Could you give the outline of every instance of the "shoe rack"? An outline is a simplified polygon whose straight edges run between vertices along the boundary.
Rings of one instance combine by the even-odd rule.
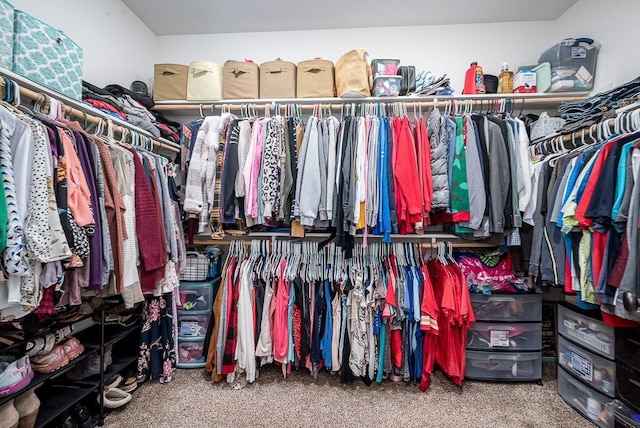
[[[140,320],[128,327],[110,326],[105,323],[106,314],[112,307],[104,306],[89,314],[76,320],[73,325],[77,326],[89,321],[92,316],[99,315],[99,322],[84,330],[70,333],[84,345],[84,351],[65,365],[50,373],[34,373],[34,377],[28,386],[14,394],[0,398],[0,407],[27,392],[34,389],[40,401],[40,405],[34,427],[38,428],[51,426],[63,414],[93,394],[98,396],[96,415],[92,426],[104,424],[105,413],[103,392],[105,380],[133,365],[138,360],[138,349],[137,345],[141,327]],[[64,375],[79,364],[99,354],[100,373],[79,381],[68,379]],[[25,340],[0,350],[2,354],[24,355],[27,341]],[[105,370],[105,349],[113,347],[112,362]],[[46,329],[28,340],[54,333],[60,326]]]

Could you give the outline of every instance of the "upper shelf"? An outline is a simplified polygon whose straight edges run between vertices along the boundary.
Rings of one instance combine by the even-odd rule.
[[[187,101],[157,101],[154,110],[165,111],[177,114],[188,114],[194,111],[210,111],[216,107],[227,106],[232,109],[237,109],[244,105],[290,105],[294,104],[309,108],[319,104],[340,108],[341,106],[354,104],[405,103],[408,108],[416,107],[427,108],[437,105],[442,106],[451,103],[460,103],[460,108],[464,108],[464,103],[489,108],[492,104],[501,102],[512,103],[511,110],[518,110],[523,107],[537,109],[556,108],[560,103],[584,100],[589,94],[588,92],[570,92],[572,93],[496,94],[462,95],[444,96],[412,96],[390,97],[342,98],[295,98],[273,99],[250,99]]]

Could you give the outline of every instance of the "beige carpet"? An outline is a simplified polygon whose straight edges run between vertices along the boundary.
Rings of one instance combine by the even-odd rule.
[[[294,373],[285,380],[273,367],[263,372],[257,382],[240,390],[233,390],[225,383],[212,385],[201,370],[177,370],[173,382],[162,385],[152,380],[141,387],[127,406],[108,415],[105,427],[189,427],[356,427],[465,427],[510,428],[541,427],[584,428],[592,425],[566,404],[557,393],[554,366],[545,365],[545,385],[468,382],[461,389],[448,382],[441,373],[435,374],[430,390],[423,395],[416,387],[388,382],[367,388],[361,381],[350,385],[340,385],[338,377],[323,372],[315,382],[306,371]]]

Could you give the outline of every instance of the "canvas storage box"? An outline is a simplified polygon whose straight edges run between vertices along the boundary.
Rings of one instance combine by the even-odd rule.
[[[154,86],[153,97],[155,101],[178,100],[186,100],[187,94],[187,83],[189,71],[189,67],[185,65],[165,63],[163,64],[156,64],[154,67]]]
[[[297,66],[297,97],[302,98],[312,98],[333,97],[335,94],[335,69],[334,65],[331,61],[320,59],[299,62]]]
[[[354,49],[341,56],[336,63],[335,75],[336,81],[336,90],[338,97],[353,98],[368,97],[372,94],[370,90],[372,85],[371,72],[371,68],[367,52],[363,49]]]
[[[257,99],[260,94],[259,88],[260,86],[260,75],[259,66],[252,62],[244,61],[228,61],[224,64],[223,71],[223,99]]]
[[[296,64],[285,61],[279,60],[264,63],[260,65],[260,98],[264,99],[281,98],[295,98],[296,94]]]
[[[83,55],[83,49],[61,31],[18,9],[15,13],[14,31],[13,62],[12,71],[45,87],[79,101],[82,95]]]
[[[189,66],[187,84],[187,100],[218,100],[222,99],[222,66],[216,63],[209,61],[194,61]]]
[[[8,70],[12,70],[13,58],[13,37],[14,31],[15,9],[8,1],[0,0],[0,67],[4,68]]]

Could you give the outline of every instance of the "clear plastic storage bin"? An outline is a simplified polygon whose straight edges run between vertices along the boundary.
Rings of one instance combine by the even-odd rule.
[[[640,427],[640,418],[637,411],[634,411],[619,400],[614,400],[606,404],[606,409],[614,416],[616,423],[616,427],[629,428],[633,428]]]
[[[615,397],[615,374],[616,366],[615,362],[608,360],[586,350],[561,337],[560,336],[558,347],[558,363],[571,374],[598,391],[611,397]]]
[[[385,75],[383,76],[379,76],[374,79],[373,88],[372,92],[374,97],[393,96],[398,96],[400,91],[400,85],[402,80],[402,76],[395,76]]]
[[[371,64],[372,68],[372,72],[374,79],[380,76],[396,75],[400,61],[399,59],[374,59]]]
[[[475,316],[478,321],[542,321],[542,294],[516,294],[512,295],[502,294],[497,294],[487,295],[476,293],[471,294],[471,302]]]
[[[183,337],[205,337],[207,332],[210,318],[209,314],[195,315],[190,314],[188,315],[178,315],[179,336]]]
[[[467,334],[467,349],[478,350],[515,350],[538,351],[542,349],[542,327],[541,323],[489,323],[478,322],[473,323]]]
[[[179,290],[180,300],[180,304],[176,308],[181,311],[197,312],[210,311],[213,306],[213,281],[209,281],[205,282],[181,282]]]
[[[541,352],[510,353],[504,352],[496,352],[466,351],[466,373],[465,378],[469,379],[501,381],[535,381],[542,379],[542,356]]]
[[[182,368],[199,368],[205,366],[205,360],[206,352],[204,349],[204,339],[196,339],[180,338],[178,346],[178,356],[177,367]]]
[[[560,368],[558,370],[558,392],[564,401],[596,425],[603,428],[613,428],[614,424],[614,419],[612,414],[607,410],[605,406],[611,399],[599,393],[585,385]]]
[[[603,322],[593,319],[573,311],[559,304],[558,309],[558,332],[564,337],[598,354],[611,359],[615,359],[614,336],[614,331],[613,327],[606,326]]]
[[[596,71],[597,58],[600,44],[593,39],[585,38],[571,38],[563,40],[543,53],[538,60],[538,64],[549,63],[551,67],[551,86],[548,92],[587,91],[592,89]]]

